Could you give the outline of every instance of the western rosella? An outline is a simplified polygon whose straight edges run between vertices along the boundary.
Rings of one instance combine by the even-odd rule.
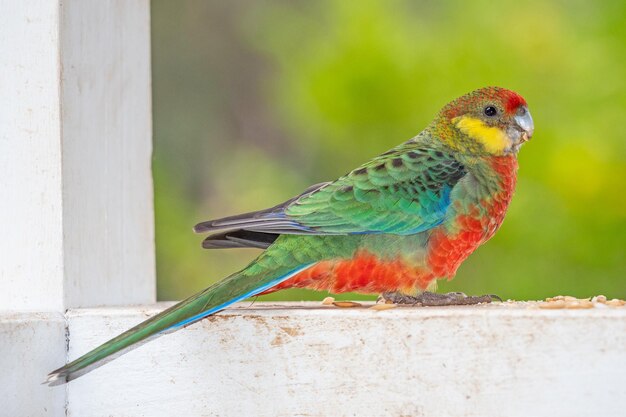
[[[240,271],[156,315],[50,374],[47,382],[61,383],[71,380],[100,365],[108,358],[154,335],[179,329],[217,312],[238,301],[261,294],[293,287],[340,292],[381,293],[386,300],[432,305],[476,303],[490,299],[453,294],[435,294],[430,291],[438,279],[453,277],[461,263],[478,247],[492,237],[501,224],[514,191],[518,166],[517,155],[521,145],[533,135],[534,126],[526,102],[520,95],[507,89],[490,87],[474,91],[447,104],[424,130],[412,139],[378,156],[336,180],[312,186],[299,195],[272,208],[200,223],[194,227],[197,233],[209,233],[202,245],[207,249],[248,247],[265,249],[254,261]]]

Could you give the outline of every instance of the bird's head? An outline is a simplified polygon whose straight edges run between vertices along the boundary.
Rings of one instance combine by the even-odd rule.
[[[483,155],[494,155],[498,156],[517,153],[521,145],[532,137],[534,126],[533,121],[525,100],[519,94],[503,88],[495,87],[486,87],[467,94],[451,102],[442,109],[438,118],[439,123],[443,123],[441,137],[448,145],[461,152]]]

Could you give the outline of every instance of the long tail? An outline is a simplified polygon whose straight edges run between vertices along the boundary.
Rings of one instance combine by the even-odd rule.
[[[49,374],[46,383],[53,385],[59,385],[74,379],[114,359],[146,342],[150,338],[179,329],[217,312],[240,300],[257,295],[288,279],[312,264],[305,264],[286,266],[280,266],[273,262],[263,262],[267,252],[241,271],[236,273],[160,313],[112,339],[75,360]],[[272,268],[267,267],[271,264]]]

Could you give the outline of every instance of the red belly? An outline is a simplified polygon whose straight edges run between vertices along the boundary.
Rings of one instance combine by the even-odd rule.
[[[321,261],[306,270],[265,292],[268,293],[287,288],[304,288],[328,291],[332,293],[355,292],[370,294],[375,294],[390,291],[402,291],[409,292],[415,289],[426,289],[435,277],[427,268],[416,266],[400,258],[394,259],[382,259],[371,253],[364,250],[359,250],[352,259],[342,259]]]
[[[373,294],[392,291],[400,291],[406,293],[412,293],[418,290],[426,290],[435,279],[446,278],[451,279],[463,261],[476,249],[494,234],[501,222],[499,218],[479,218],[469,215],[457,216],[457,233],[449,234],[443,226],[436,227],[431,233],[426,250],[420,249],[427,254],[422,260],[415,260],[408,254],[400,254],[394,259],[382,258],[368,251],[358,250],[352,259],[338,259],[321,261],[264,293],[269,293],[288,288],[304,288],[328,291],[332,293],[355,292]]]
[[[485,222],[468,216],[461,216],[457,219],[462,226],[459,232],[449,236],[442,225],[433,230],[428,242],[425,259],[416,260],[407,254],[400,254],[394,259],[383,258],[364,250],[358,250],[353,258],[321,261],[264,293],[268,293],[288,288],[304,288],[328,291],[332,293],[355,292],[373,294],[392,291],[400,291],[406,293],[412,293],[418,290],[426,290],[436,278],[452,278],[460,265],[480,244],[484,242],[490,233],[486,232]]]

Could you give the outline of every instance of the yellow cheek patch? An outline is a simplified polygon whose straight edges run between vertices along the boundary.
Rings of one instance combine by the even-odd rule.
[[[479,119],[467,116],[461,116],[453,119],[453,122],[459,130],[473,139],[482,144],[489,153],[496,154],[501,154],[511,146],[508,138],[504,131],[499,128],[489,126]]]

